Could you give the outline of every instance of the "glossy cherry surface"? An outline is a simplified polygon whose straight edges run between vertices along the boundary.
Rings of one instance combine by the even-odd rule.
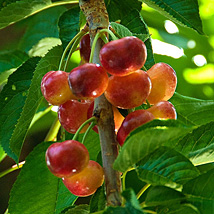
[[[63,71],[51,71],[47,73],[46,73],[43,78],[41,84],[41,90],[43,95],[48,102],[53,105],[59,105],[64,103],[68,100],[73,99],[77,99],[73,94],[71,90],[70,89],[68,82],[68,73],[67,73]]]
[[[105,70],[109,73],[113,75],[122,76],[127,75],[131,73],[136,70],[140,69],[144,64],[146,60],[147,56],[147,52],[145,44],[138,38],[133,36],[129,36],[118,40],[112,41],[104,45],[101,50],[99,55],[100,61]]]
[[[171,103],[168,101],[161,101],[157,103],[150,108],[146,110],[152,113],[156,119],[176,119],[177,117],[176,109],[175,108],[172,103]]]
[[[58,113],[58,117],[61,124],[65,129],[67,132],[75,134],[76,130],[77,131],[81,124],[87,120],[87,115],[88,109],[90,105],[90,102],[80,102],[77,100],[70,100],[65,103],[59,106]],[[88,125],[87,125],[82,129],[81,133],[84,133],[88,127]]]
[[[90,43],[90,38],[89,34],[87,34],[83,36],[80,42],[80,55],[84,63],[89,62],[91,50]]]
[[[130,133],[130,132],[144,124],[154,119],[156,119],[155,118],[152,113],[149,112],[145,110],[137,110],[133,112],[132,112],[126,116],[121,126],[118,131],[117,136],[117,140],[121,146],[123,145],[126,139]]]
[[[108,101],[113,105],[119,108],[129,109],[132,108],[139,106],[145,101],[149,94],[151,89],[151,82],[149,77],[147,73],[141,70],[138,70],[128,75],[120,77],[121,76],[113,76],[109,77],[109,83],[107,88],[105,92],[105,95]]]
[[[152,83],[152,87],[151,92],[147,98],[150,103],[150,104],[154,104],[160,101],[166,100],[164,101],[166,101],[170,99],[173,95],[175,91],[177,83],[177,79],[176,74],[173,68],[167,64],[160,62],[162,63],[158,63],[152,66],[147,72],[150,78]]]
[[[77,196],[83,197],[91,195],[96,191],[98,187],[99,187],[103,184],[104,178],[104,173],[102,168],[97,162],[90,160],[88,165],[84,170],[77,174],[68,178],[63,178],[63,182],[64,184],[68,189],[71,193]]]
[[[53,144],[47,149],[46,154],[46,162],[49,169],[55,176],[60,177],[69,177],[75,174],[80,172],[86,167],[87,167],[89,160],[89,154],[87,149],[84,145],[77,141],[73,140],[68,140],[63,142],[59,143],[58,142]]]
[[[72,70],[69,75],[69,84],[72,91],[75,96],[80,97],[83,99],[92,99],[97,97],[104,93],[108,85],[108,75],[100,65],[91,63],[87,63],[85,64],[77,67]]]

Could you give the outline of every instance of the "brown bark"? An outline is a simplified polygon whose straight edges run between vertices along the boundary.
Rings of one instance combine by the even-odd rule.
[[[119,172],[113,169],[113,164],[118,154],[118,142],[117,144],[114,128],[114,123],[113,112],[111,104],[107,101],[104,95],[102,95],[95,99],[95,104],[94,113],[98,120],[98,128],[101,146],[102,158],[105,177],[107,204],[109,206],[121,206],[121,198],[120,194],[121,188],[121,181]],[[84,13],[86,17],[89,27],[89,31],[92,42],[98,31],[105,28],[108,29],[109,21],[107,11],[105,5],[104,0],[80,0],[79,3],[81,9]],[[102,39],[99,39],[96,45],[93,59],[93,63],[97,63],[100,64],[99,57],[99,52],[103,45]]]

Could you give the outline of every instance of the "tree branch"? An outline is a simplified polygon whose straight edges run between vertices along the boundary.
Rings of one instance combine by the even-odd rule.
[[[102,157],[103,165],[105,176],[105,180],[107,201],[107,205],[114,206],[121,206],[121,198],[120,194],[121,188],[121,181],[119,172],[113,169],[113,164],[118,154],[118,142],[117,144],[114,128],[115,130],[113,112],[111,104],[107,101],[104,95],[102,95],[95,99],[94,115],[98,118],[98,128],[101,146]],[[105,28],[108,29],[109,21],[107,11],[105,5],[104,0],[80,0],[79,3],[81,9],[84,13],[86,17],[89,28],[90,37],[92,42],[95,36],[98,31]],[[100,64],[99,58],[99,54],[100,50],[104,44],[102,40],[98,39],[95,49],[93,60],[93,63],[97,63]]]

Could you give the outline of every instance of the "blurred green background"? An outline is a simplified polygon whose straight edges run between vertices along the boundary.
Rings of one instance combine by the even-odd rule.
[[[199,0],[200,14],[202,21],[205,35],[201,35],[190,29],[182,27],[179,25],[170,21],[160,14],[144,4],[142,8],[142,15],[149,28],[151,34],[154,54],[156,62],[166,62],[174,68],[177,74],[178,79],[178,83],[176,91],[180,94],[205,100],[214,99],[214,7],[214,0]],[[30,56],[43,56],[53,46],[61,43],[59,39],[59,31],[57,25],[59,18],[67,8],[62,6],[45,10],[40,13],[35,15],[1,30],[0,31],[0,90],[2,89],[7,80],[8,76]],[[32,125],[28,133],[21,157],[23,161],[33,147],[44,139],[49,128],[56,113],[48,110],[46,114],[38,116],[38,120]],[[4,213],[7,207],[10,190],[18,174],[18,170],[0,179],[0,187],[1,191],[0,198],[0,213]],[[0,163],[0,172],[13,165],[14,161],[7,157]],[[71,59],[71,68],[77,66],[80,60],[79,52],[76,52]],[[48,106],[45,101],[40,107],[41,112]],[[4,2],[5,1],[0,1],[0,5]]]

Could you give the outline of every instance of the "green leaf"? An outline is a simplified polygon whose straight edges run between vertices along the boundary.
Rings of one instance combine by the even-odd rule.
[[[191,204],[189,204],[185,203],[186,199],[185,195],[182,193],[176,190],[172,189],[168,187],[160,186],[156,186],[150,188],[146,196],[145,203],[145,211],[149,208],[146,208],[146,207],[153,208],[157,214],[184,214],[182,213],[189,214],[199,214],[199,213],[198,209]]]
[[[116,0],[105,0],[106,7],[108,12],[110,21],[124,20],[122,18],[128,14],[132,15],[131,14],[130,12],[134,9],[138,10],[139,12],[141,9],[141,3],[139,1],[133,0],[122,0],[124,1]]]
[[[41,39],[37,44],[33,46],[29,52],[30,57],[34,57],[38,56],[43,57],[46,55],[49,50],[56,46],[61,45],[61,40],[57,38],[50,37],[46,37],[46,38]]]
[[[0,74],[4,72],[5,71],[10,70],[10,69],[19,67],[22,63],[28,59],[28,55],[19,50],[12,50],[14,51],[1,52],[0,57]]]
[[[26,54],[19,50],[13,50],[15,51],[11,51],[5,52],[0,54],[0,85],[7,80],[8,76],[14,71],[10,69],[15,69],[19,67],[22,63],[26,61],[28,58],[27,54]]]
[[[73,208],[72,208],[65,212],[65,214],[89,214],[90,213],[89,210],[89,206],[85,204],[81,204],[81,205],[76,206]]]
[[[51,4],[51,0],[23,0],[21,1],[15,2],[10,4],[2,9],[0,12],[0,29],[1,29],[13,23],[21,20],[36,13],[37,12]]]
[[[0,146],[0,162],[6,157],[6,153],[4,151],[1,145]]]
[[[133,34],[129,29],[122,25],[114,22],[113,23],[112,21],[111,26],[116,32],[116,36],[120,38],[126,37],[129,36],[135,36],[142,40],[144,43],[148,38],[149,40],[149,34],[135,34],[135,33]]]
[[[37,66],[33,76],[31,85],[28,92],[27,98],[24,105],[23,110],[19,119],[18,123],[17,123],[10,141],[10,146],[14,153],[19,157],[20,153],[27,131],[36,112],[37,108],[41,102],[43,98],[43,96],[41,92],[41,81],[44,75],[48,72],[52,70],[57,70],[62,52],[62,47],[58,46],[50,50],[46,56],[40,60],[39,64]]]
[[[36,213],[41,214],[48,214],[52,213],[54,214],[58,214],[69,205],[69,206],[73,204],[77,197],[71,194],[64,186],[61,180],[50,173],[46,165],[45,159],[45,155],[46,149],[50,146],[52,142],[43,142],[36,147],[30,154],[26,159],[26,162],[23,167],[12,189],[10,194],[9,209],[9,213],[22,214]]]
[[[79,32],[80,28],[79,24],[80,20],[80,11],[79,7],[74,7],[69,10],[63,13],[64,14],[60,17],[58,25],[59,25],[59,35],[63,45],[63,47],[64,49],[67,45],[78,32]]]
[[[5,85],[0,95],[0,102],[1,106],[0,111],[0,139],[1,144],[7,154],[15,160],[18,161],[17,154],[14,154],[9,145],[9,144],[14,133],[14,131],[17,127],[18,121],[21,116],[21,113],[23,109],[26,98],[31,82],[33,76],[33,72],[35,69],[40,58],[32,58],[25,62],[20,68],[9,77],[7,85]]]
[[[164,205],[164,206],[179,203],[185,199],[185,195],[182,193],[176,190],[172,189],[168,187],[162,186],[154,186],[156,187],[151,187],[148,192],[145,201],[145,206],[149,207],[153,206]]]
[[[188,125],[201,125],[214,121],[214,116],[213,118],[214,112],[214,101],[212,100],[202,100],[189,97],[180,95],[181,94],[175,93],[173,97],[170,99],[170,103],[171,101],[175,107],[177,112],[178,120]]]
[[[166,147],[160,147],[152,153],[148,155],[139,162],[137,168],[138,175],[140,179],[150,184],[155,185],[164,185],[168,186],[172,188],[178,188],[180,187],[189,180],[199,175],[199,172],[187,158],[173,149]]]
[[[133,190],[129,189],[126,189],[122,194],[126,201],[125,207],[109,207],[102,213],[105,214],[142,214],[144,213],[141,209],[140,205]]]
[[[124,172],[142,159],[147,155],[162,146],[167,146],[173,148],[176,140],[190,132],[194,128],[184,126],[177,121],[161,121],[155,120],[148,123],[133,131],[123,146],[117,158],[114,163],[114,168],[119,171]]]
[[[168,18],[177,23],[183,26],[185,26],[193,29],[197,31],[198,33],[203,34],[202,25],[202,23],[199,14],[199,10],[198,1],[196,0],[143,0],[147,5],[153,8]]]
[[[59,40],[59,34],[59,30],[57,24],[60,16],[65,10],[66,12],[66,8],[62,6],[58,7],[50,8],[49,9],[42,11],[39,13],[34,15],[28,22],[28,24],[25,33],[22,37],[19,44],[19,49],[23,50],[27,53],[32,51],[32,47],[40,42],[41,39],[52,37]],[[49,45],[43,43],[39,43],[39,48],[44,48],[44,45]],[[51,45],[50,43],[51,46],[49,46],[49,51],[54,45],[55,44]]]
[[[147,58],[146,62],[144,66],[145,66],[147,70],[155,63],[152,49],[151,40],[148,28],[141,15],[138,10],[132,10],[130,13],[126,14],[126,16],[122,19],[121,24],[125,26],[133,33],[139,38],[141,39],[143,35],[144,40],[146,38],[145,44],[147,48]]]
[[[100,186],[102,187],[98,188],[94,195],[92,197],[90,201],[90,213],[96,212],[99,211],[104,210],[106,206],[106,198],[105,193],[104,186]]]
[[[199,210],[194,206],[191,204],[178,204],[180,205],[175,205],[171,206],[171,205],[166,207],[162,207],[161,205],[161,207],[157,209],[157,213],[160,214],[185,214],[183,213],[188,214],[186,213],[191,214],[200,214]]]
[[[214,158],[214,122],[210,122],[209,124],[203,125],[196,129],[191,133],[188,134],[183,138],[177,142],[175,149],[180,152],[190,159],[193,163],[195,165],[203,164],[213,162]]]
[[[198,208],[201,213],[202,214],[210,214],[214,209],[214,191],[213,187],[214,173],[214,168],[206,173],[201,175],[189,181],[183,186],[183,190],[182,191],[187,197],[189,202],[190,202],[195,206]]]
[[[111,26],[116,32],[120,38],[121,38],[129,36],[133,36],[133,35],[129,29],[122,25],[115,22],[111,22]]]

